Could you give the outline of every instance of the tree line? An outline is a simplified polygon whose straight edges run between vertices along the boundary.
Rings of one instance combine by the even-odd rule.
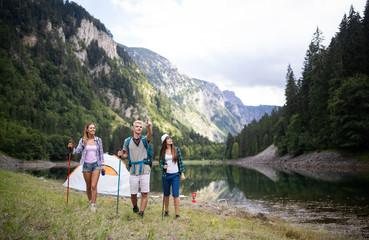
[[[351,7],[348,15],[345,14],[339,26],[339,30],[331,40],[328,48],[323,45],[324,36],[321,30],[317,28],[307,50],[303,64],[302,77],[297,80],[290,64],[287,68],[285,93],[286,103],[282,108],[274,112],[269,116],[265,116],[258,122],[254,122],[244,127],[241,133],[236,136],[229,135],[226,144],[226,159],[239,158],[253,155],[263,150],[268,146],[273,143],[277,146],[279,155],[291,154],[296,155],[314,151],[320,151],[331,149],[348,152],[364,151],[369,149],[369,40],[369,1],[367,1],[363,18]]]

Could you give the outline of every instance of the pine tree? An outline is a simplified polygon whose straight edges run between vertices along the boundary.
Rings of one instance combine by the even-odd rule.
[[[363,32],[360,15],[354,10],[353,6],[351,6],[350,11],[348,17],[343,19],[340,26],[340,31],[337,35],[337,39],[339,42],[340,49],[343,69],[343,76],[346,77],[354,76],[355,74],[363,71],[364,66],[363,59],[365,58],[363,54],[364,54],[363,45],[364,45]]]
[[[319,106],[321,100],[319,98],[319,94],[314,96],[314,92],[320,88],[319,83],[319,78],[321,77],[321,73],[323,69],[323,52],[326,50],[322,43],[324,39],[322,33],[318,27],[317,27],[312,40],[307,51],[305,59],[304,66],[301,83],[301,87],[299,97],[300,108],[299,109],[302,122],[302,127],[303,125],[308,136],[311,134],[310,129],[312,123],[314,128],[319,127],[314,125],[315,121],[312,122],[311,120],[314,114],[320,114],[319,109],[323,108]],[[318,144],[313,140],[315,139],[310,137],[305,139],[312,139],[313,141],[304,144],[309,146]],[[312,130],[316,133],[316,129]]]
[[[321,32],[318,27],[313,35],[313,38],[306,53],[303,70],[301,84],[300,96],[301,100],[300,105],[301,103],[301,116],[302,114],[304,124],[308,124],[310,117],[309,105],[310,97],[310,90],[320,72],[322,52],[324,50],[324,46],[322,46],[323,37]]]
[[[297,112],[298,96],[298,90],[296,82],[293,71],[290,64],[289,63],[287,70],[286,79],[285,98],[286,96],[285,113],[287,118],[289,118],[294,114]]]
[[[363,65],[363,73],[369,75],[369,0],[367,0],[364,12],[364,14],[362,22],[362,26],[363,32],[362,31],[363,37],[363,45],[362,43],[363,53],[362,51],[363,59],[362,61]]]
[[[231,133],[228,133],[227,140],[226,139],[226,144],[225,159],[231,159],[232,157],[232,147],[234,143],[234,138]]]

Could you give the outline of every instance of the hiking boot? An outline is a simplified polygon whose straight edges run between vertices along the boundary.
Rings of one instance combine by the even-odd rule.
[[[175,217],[176,219],[180,217],[180,215],[176,215]]]
[[[95,204],[91,204],[90,207],[90,208],[92,212],[96,212],[97,208],[96,210],[96,205]]]
[[[142,218],[144,217],[144,211],[141,211],[137,214]]]
[[[139,208],[136,206],[133,207],[133,212],[135,213],[139,212]]]
[[[167,211],[165,211],[164,217],[168,217],[169,216],[169,212]]]

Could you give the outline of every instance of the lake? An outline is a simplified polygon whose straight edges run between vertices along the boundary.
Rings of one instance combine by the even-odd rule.
[[[259,166],[250,168],[224,164],[197,164],[191,165],[186,163],[186,180],[181,182],[179,194],[187,196],[188,201],[192,201],[192,193],[197,193],[196,201],[204,201],[222,205],[234,206],[245,209],[252,213],[260,213],[278,216],[295,224],[302,224],[314,226],[322,226],[342,232],[346,234],[369,238],[369,173],[357,175],[324,174],[320,171],[316,174],[312,173],[304,175],[291,171],[279,171],[272,168]],[[68,172],[66,168],[51,168],[43,170],[25,170],[34,175],[52,179],[65,180]],[[160,166],[154,165],[152,169],[151,180],[151,192],[162,193]]]

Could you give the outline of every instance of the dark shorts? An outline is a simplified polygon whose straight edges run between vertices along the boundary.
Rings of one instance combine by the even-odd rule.
[[[101,170],[101,168],[98,164],[97,161],[92,163],[86,163],[86,161],[83,165],[82,173],[83,172],[93,172],[95,170]]]
[[[166,178],[162,178],[164,192],[164,196],[169,196],[170,194],[170,187],[172,187],[172,196],[174,197],[178,197],[179,195],[179,189],[180,177],[179,173],[176,173],[172,174],[166,174]]]

